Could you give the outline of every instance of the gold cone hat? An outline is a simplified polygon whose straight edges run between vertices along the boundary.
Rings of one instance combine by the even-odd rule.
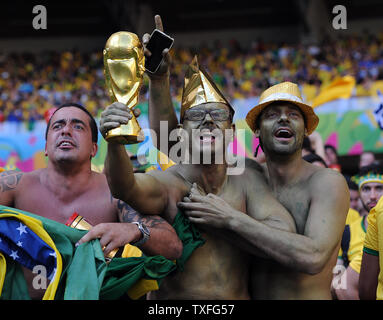
[[[191,108],[205,103],[214,102],[219,102],[228,105],[234,114],[234,110],[224,96],[220,91],[210,76],[203,67],[199,66],[197,56],[194,56],[193,60],[190,65],[189,65],[185,75],[181,106],[181,112],[180,117],[182,122],[185,111]]]

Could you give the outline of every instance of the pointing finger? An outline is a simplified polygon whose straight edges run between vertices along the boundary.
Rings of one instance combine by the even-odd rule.
[[[162,20],[160,16],[161,15],[155,15],[155,23],[156,29],[161,30],[159,31],[164,31],[163,26]]]

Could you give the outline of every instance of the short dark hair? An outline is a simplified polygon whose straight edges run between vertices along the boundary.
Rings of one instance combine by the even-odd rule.
[[[89,122],[91,130],[92,136],[92,141],[96,143],[98,142],[98,131],[97,124],[94,118],[87,109],[83,106],[77,103],[68,102],[70,103],[65,103],[61,105],[54,111],[47,124],[45,135],[45,139],[47,140],[48,131],[51,123],[51,120],[54,114],[59,110],[66,107],[75,107],[82,110],[83,111],[89,116]]]
[[[358,175],[359,177],[367,175],[368,173],[377,174],[383,174],[383,169],[381,165],[374,163],[369,165],[361,167],[358,173]]]
[[[350,190],[358,191],[359,189],[357,184],[349,178],[347,179],[346,179],[348,186]]]

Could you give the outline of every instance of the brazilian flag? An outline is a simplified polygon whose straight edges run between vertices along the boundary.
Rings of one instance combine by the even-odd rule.
[[[174,226],[184,244],[183,256],[175,263],[159,255],[149,257],[144,255],[137,247],[126,245],[121,258],[115,258],[106,263],[98,238],[75,247],[76,242],[88,231],[74,229],[52,220],[20,210],[0,205],[0,299],[30,299],[26,283],[21,266],[31,269],[42,266],[46,272],[49,282],[43,298],[48,300],[59,299],[78,300],[117,299],[126,293],[133,299],[137,299],[150,291],[158,289],[162,279],[178,268],[182,270],[184,264],[194,250],[205,243],[199,234],[182,214],[177,215]]]
[[[183,271],[184,265],[194,251],[205,243],[197,229],[181,211],[176,215],[173,226],[183,244],[183,252],[181,257],[175,261],[171,261],[159,255],[149,257],[144,255],[140,249],[129,244],[125,246],[120,258],[115,258],[106,263],[98,238],[76,247],[76,243],[87,231],[74,229],[52,220],[24,211],[0,205],[0,299],[12,300],[21,299],[30,299],[27,286],[21,266],[33,270],[37,267],[46,271],[46,276],[50,282],[42,299],[51,300],[55,299],[76,300],[117,299],[126,294],[132,299],[138,299],[148,292],[158,289],[162,279],[175,270]]]

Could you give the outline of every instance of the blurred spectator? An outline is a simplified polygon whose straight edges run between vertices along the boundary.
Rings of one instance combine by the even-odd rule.
[[[179,88],[172,91],[173,99],[180,101],[185,69],[190,62],[194,54],[198,54],[201,62],[230,99],[238,99],[258,96],[262,90],[278,82],[287,81],[298,83],[301,87],[305,100],[309,102],[317,95],[320,89],[328,84],[338,76],[351,75],[356,78],[357,86],[356,95],[375,95],[377,87],[383,91],[383,51],[381,35],[364,37],[354,35],[332,40],[328,39],[317,45],[297,43],[280,45],[258,39],[247,46],[241,45],[233,39],[227,46],[216,40],[211,47],[204,45],[195,48],[175,47],[170,51],[172,58],[171,88]],[[78,101],[86,104],[94,116],[98,115],[110,101],[104,86],[102,51],[86,53],[75,50],[62,51],[64,52],[44,51],[38,54],[20,53],[0,54],[0,113],[6,119],[10,118],[14,121],[28,121],[30,113],[34,113],[34,107],[38,115],[43,120],[45,111],[68,101]],[[145,102],[148,82],[145,78],[140,102]],[[313,147],[318,155],[324,156]]]
[[[360,154],[359,163],[359,168],[372,164],[376,161],[376,159],[374,153],[370,151],[365,151]]]
[[[353,181],[349,178],[346,178],[348,185],[350,193],[350,207],[359,213],[359,215],[367,215],[368,213],[364,207],[362,203],[360,198],[359,193],[358,185]]]
[[[341,167],[338,161],[338,154],[336,149],[334,146],[327,144],[324,147],[325,151],[326,159],[327,166],[330,168],[338,171],[341,172]]]
[[[359,174],[353,178],[358,185],[360,198],[365,209],[364,213],[355,221],[347,225],[343,234],[341,248],[338,263],[341,261],[346,269],[341,277],[345,284],[343,287],[335,288],[335,293],[338,299],[354,300],[359,298],[358,288],[359,284],[359,275],[361,271],[363,248],[368,222],[366,218],[368,214],[377,204],[380,199],[383,195],[383,171],[381,167],[375,164],[360,168]]]
[[[306,157],[304,156],[315,153],[311,145],[311,142],[309,138],[308,137],[304,137],[302,148],[302,157]],[[308,161],[307,159],[306,161]]]

